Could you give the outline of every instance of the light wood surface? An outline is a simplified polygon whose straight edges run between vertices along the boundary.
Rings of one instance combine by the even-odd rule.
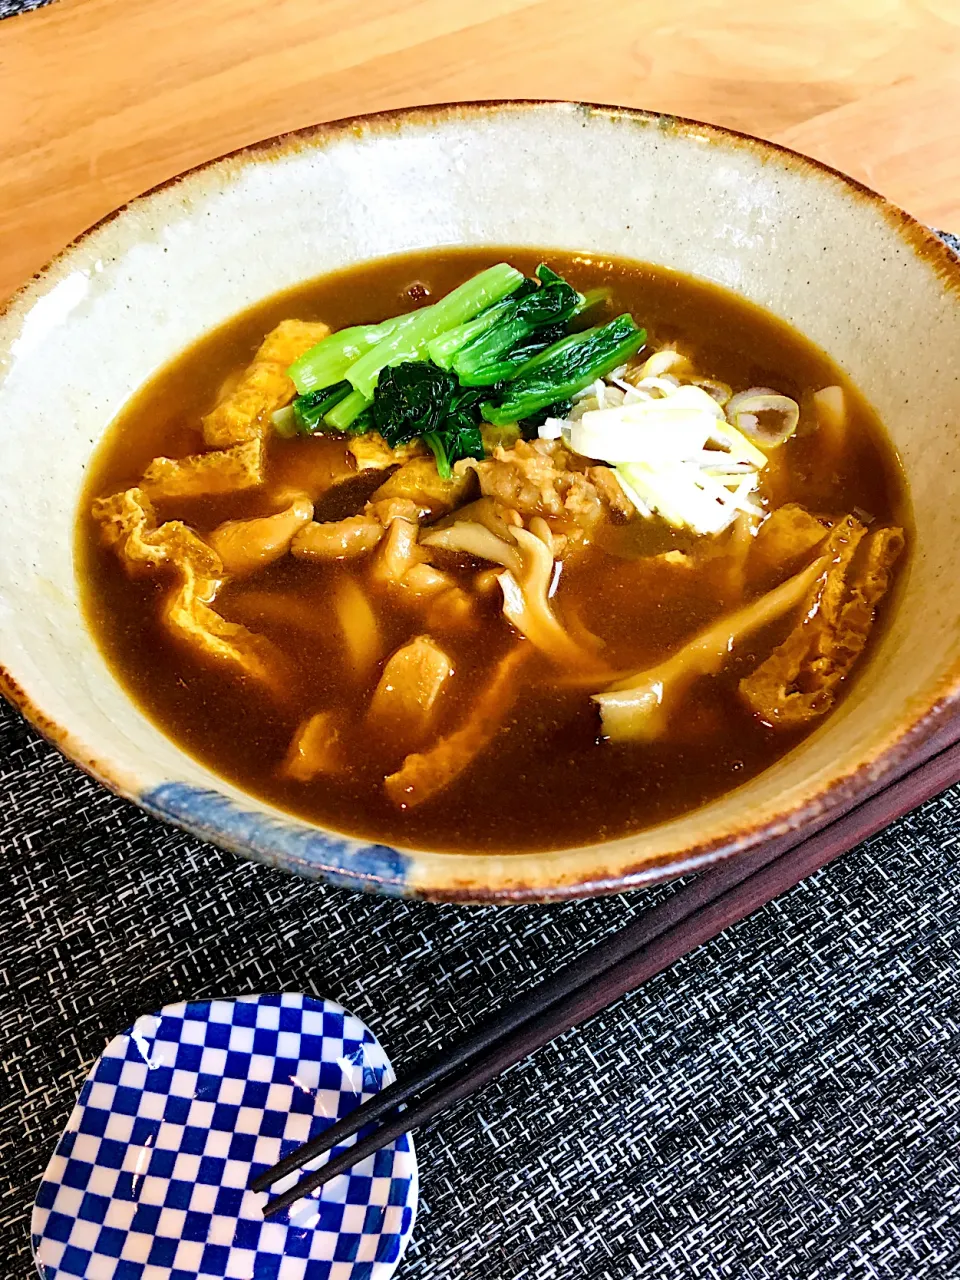
[[[400,105],[478,98],[521,97],[569,98],[650,108],[709,120],[785,142],[851,173],[930,223],[960,230],[960,0],[481,0],[78,0],[61,0],[50,7],[0,22],[0,297],[4,297],[81,230],[129,198],[190,166],[250,142],[314,122]]]

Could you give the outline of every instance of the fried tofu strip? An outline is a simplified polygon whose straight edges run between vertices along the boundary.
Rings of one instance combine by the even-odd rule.
[[[140,487],[154,500],[211,495],[236,492],[260,485],[263,481],[264,449],[270,414],[293,399],[296,389],[285,371],[293,361],[331,332],[323,323],[288,320],[277,326],[264,340],[251,365],[203,420],[203,437],[212,451],[176,459],[157,457],[147,466]]]
[[[415,458],[401,466],[375,491],[370,500],[370,505],[375,506],[388,500],[402,500],[412,505],[418,519],[443,515],[457,507],[475,482],[471,472],[455,475],[447,480],[440,476],[432,456]]]
[[[180,459],[157,457],[148,465],[139,487],[153,500],[158,500],[239,492],[262,484],[264,443],[261,439],[253,439],[245,443],[203,454],[189,455]]]
[[[797,608],[822,577],[830,562],[824,556],[771,591],[716,622],[701,632],[665,661],[628,677],[593,697],[600,709],[604,733],[612,740],[650,741],[662,735],[678,702],[698,676],[714,674],[722,668],[735,644],[746,636]]]
[[[203,420],[203,434],[206,445],[221,449],[262,438],[266,431],[270,415],[294,399],[296,390],[286,371],[291,363],[330,333],[329,326],[319,322],[285,320],[266,336],[250,365],[240,379]]]
[[[749,569],[761,576],[786,570],[796,564],[827,538],[830,526],[796,503],[788,503],[772,512],[762,523],[756,533],[749,555]]]
[[[504,723],[519,692],[518,673],[533,647],[521,641],[501,659],[490,682],[471,709],[461,727],[440,740],[426,752],[408,755],[399,770],[385,778],[384,787],[391,801],[400,809],[413,808],[427,801],[453,783],[490,744]]]
[[[218,554],[182,521],[169,521],[157,527],[154,510],[147,495],[137,487],[94,502],[92,516],[101,524],[104,541],[114,548],[131,573],[151,572],[167,567],[174,569],[180,580],[169,594],[162,608],[162,618],[172,633],[206,657],[231,667],[236,673],[275,686],[283,658],[269,641],[222,617],[211,606],[224,580],[224,569]]]
[[[847,516],[831,533],[824,548],[829,560],[829,569],[798,625],[756,670],[740,682],[739,691],[750,710],[776,728],[790,728],[803,725],[831,710],[840,686],[863,651],[875,619],[877,605],[889,587],[892,567],[904,548],[904,536],[901,528],[882,528],[870,533],[854,516]]]
[[[386,470],[405,463],[413,458],[427,455],[427,446],[418,438],[396,447],[389,446],[380,434],[375,431],[371,431],[352,437],[347,446],[355,461],[358,471],[377,470]]]

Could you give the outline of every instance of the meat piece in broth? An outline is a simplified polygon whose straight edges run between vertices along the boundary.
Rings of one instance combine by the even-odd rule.
[[[207,540],[220,557],[226,572],[234,576],[244,576],[255,572],[287,554],[293,539],[299,530],[312,521],[314,503],[305,495],[300,495],[284,510],[273,515],[228,521],[220,525],[207,536]]]
[[[601,465],[589,467],[585,474],[590,483],[593,484],[609,511],[625,523],[636,515],[636,509],[624,491],[611,468]]]
[[[263,442],[257,439],[228,448],[177,459],[157,456],[146,468],[140,486],[155,500],[214,495],[236,492],[259,486],[263,478]]]
[[[847,516],[831,533],[823,549],[829,557],[829,569],[823,582],[819,584],[799,624],[756,670],[739,683],[740,693],[750,709],[769,725],[786,728],[800,726],[826,713],[834,704],[840,686],[865,647],[875,619],[877,605],[889,587],[892,568],[904,548],[904,536],[899,528],[882,528],[871,533],[853,516]]]
[[[434,727],[440,695],[454,672],[454,666],[447,654],[428,636],[419,636],[395,652],[388,660],[372,698],[365,722],[366,729],[377,736],[400,756],[421,743]]]
[[[221,558],[194,531],[180,521],[169,521],[157,527],[152,504],[142,490],[135,488],[94,502],[93,516],[100,524],[105,542],[115,548],[130,572],[137,574],[169,567],[176,571],[180,580],[166,598],[161,613],[165,624],[178,639],[186,642],[197,654],[228,666],[237,673],[276,687],[286,668],[281,654],[265,639],[240,624],[226,620],[211,607],[225,577]]]
[[[456,465],[456,472],[473,470],[477,473],[482,494],[494,498],[525,516],[537,515],[567,520],[586,531],[605,517],[607,510],[598,488],[584,473],[569,466],[571,455],[557,441],[521,441],[512,448],[497,447],[491,457],[479,461],[468,459]]]
[[[416,524],[404,519],[397,519],[391,525],[386,538],[379,550],[371,569],[372,580],[382,583],[401,584],[406,573],[415,565],[423,563],[425,556],[418,546],[418,529]]]
[[[312,715],[302,722],[295,733],[286,757],[281,767],[281,774],[299,782],[310,782],[320,776],[340,773],[345,769],[346,763],[339,726],[335,714],[330,711],[322,711]]]
[[[330,333],[329,326],[319,322],[306,322],[292,319],[284,321],[267,335],[249,366],[238,381],[203,420],[204,441],[210,446],[222,448],[262,438],[267,428],[271,414],[291,401],[297,392],[286,371],[291,363]]]
[[[441,633],[462,631],[475,626],[478,620],[473,597],[465,590],[458,586],[451,586],[431,595],[424,615],[426,622],[430,629]]]

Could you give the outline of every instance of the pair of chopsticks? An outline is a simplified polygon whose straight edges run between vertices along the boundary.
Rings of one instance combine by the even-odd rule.
[[[270,1200],[263,1210],[265,1218],[275,1215],[404,1134],[423,1125],[559,1035],[594,1015],[723,931],[899,817],[960,780],[960,743],[955,726],[948,726],[900,766],[893,781],[875,786],[869,798],[821,821],[819,829],[799,841],[789,834],[704,873],[656,908],[634,920],[488,1018],[459,1041],[436,1054],[251,1182],[251,1189],[261,1193],[379,1120],[380,1126]]]

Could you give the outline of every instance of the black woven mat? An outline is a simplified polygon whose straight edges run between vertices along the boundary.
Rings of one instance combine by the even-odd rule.
[[[0,19],[36,9],[53,2],[53,0],[0,0]]]
[[[541,1051],[418,1137],[422,1186],[419,1224],[400,1274],[404,1280],[687,1280],[880,1280],[960,1277],[960,787],[905,818],[583,1027]],[[246,863],[157,823],[82,775],[0,703],[0,1059],[0,1277],[31,1275],[27,1222],[34,1189],[90,1063],[110,1037],[142,1014],[177,999],[285,989],[333,996],[371,1023],[400,1069],[501,1000],[672,891],[666,887],[599,901],[547,907],[455,908],[364,898]]]

